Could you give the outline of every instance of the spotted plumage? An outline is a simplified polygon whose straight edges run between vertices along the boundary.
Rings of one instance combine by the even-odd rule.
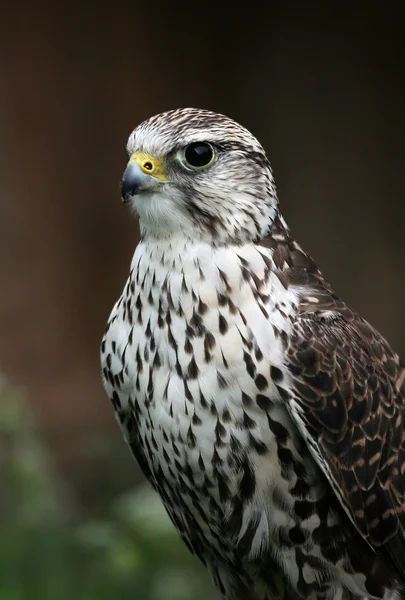
[[[122,197],[139,215],[141,234],[124,291],[112,311],[102,343],[101,356],[104,383],[129,446],[148,480],[160,495],[169,514],[188,548],[205,563],[225,600],[311,600],[404,599],[405,563],[405,369],[383,338],[335,295],[310,257],[296,244],[279,212],[271,168],[261,145],[248,131],[227,117],[203,110],[181,109],[158,115],[136,127],[128,142],[129,163],[122,181]]]

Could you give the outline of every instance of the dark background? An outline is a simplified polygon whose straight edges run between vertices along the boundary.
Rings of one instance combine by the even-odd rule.
[[[155,113],[181,106],[197,106],[224,112],[252,130],[267,149],[275,174],[282,211],[298,241],[312,254],[338,293],[384,334],[397,350],[405,354],[404,279],[403,275],[405,198],[405,90],[404,27],[400,2],[338,3],[245,3],[241,6],[209,2],[117,2],[109,4],[3,3],[0,14],[0,361],[2,373],[22,390],[55,469],[69,492],[70,503],[90,511],[104,498],[112,498],[141,480],[126,450],[100,382],[98,346],[109,311],[123,288],[138,235],[137,223],[119,201],[119,181],[126,162],[125,146],[128,135],[139,122]]]

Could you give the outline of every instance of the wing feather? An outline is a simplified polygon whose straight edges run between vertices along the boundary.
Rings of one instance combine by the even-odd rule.
[[[392,351],[385,340],[370,326],[353,313],[350,321],[342,314],[326,322],[321,311],[304,312],[297,317],[288,352],[289,368],[293,376],[294,400],[301,407],[301,417],[311,438],[315,440],[320,454],[326,462],[350,509],[353,519],[364,537],[374,546],[380,546],[397,534],[403,537],[405,546],[405,523],[404,518],[405,496],[404,484],[405,434],[405,401],[404,370],[397,355]],[[312,366],[309,371],[302,355],[311,351],[316,369]]]
[[[300,302],[292,324],[292,334],[287,347],[287,362],[292,381],[293,393],[288,403],[291,416],[298,426],[314,457],[328,479],[342,505],[361,534],[374,549],[384,547],[405,578],[405,369],[398,356],[378,332],[336,296],[312,260],[292,239],[281,223],[276,222],[269,237],[259,243],[272,249],[274,266],[300,297]]]

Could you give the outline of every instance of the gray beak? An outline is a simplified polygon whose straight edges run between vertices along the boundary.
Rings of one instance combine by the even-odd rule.
[[[135,161],[129,162],[129,164],[123,174],[120,185],[122,202],[126,203],[132,196],[137,195],[148,190],[150,190],[155,187],[160,183],[156,178],[145,173],[141,169]]]

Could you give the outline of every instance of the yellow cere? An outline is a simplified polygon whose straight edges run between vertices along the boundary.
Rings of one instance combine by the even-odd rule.
[[[161,181],[167,181],[164,168],[161,160],[149,153],[138,151],[131,155],[128,165],[132,162],[136,162],[141,169],[144,173],[152,176]]]

